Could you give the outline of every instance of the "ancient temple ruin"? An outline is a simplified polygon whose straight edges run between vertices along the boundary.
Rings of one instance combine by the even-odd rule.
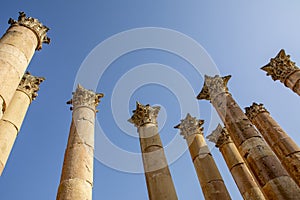
[[[281,199],[300,200],[300,148],[279,125],[263,105],[254,103],[243,111],[230,93],[227,84],[231,76],[205,76],[205,80],[201,91],[195,100],[208,100],[216,110],[224,125],[220,125],[209,135],[205,137],[203,131],[204,120],[197,119],[189,114],[176,125],[187,144],[205,199],[231,199],[229,192],[213,157],[206,143],[206,139],[214,143],[221,153],[236,184],[243,198],[248,200]],[[48,28],[35,18],[28,17],[21,11],[18,20],[9,19],[10,26],[0,40],[0,174],[5,173],[5,167],[27,111],[32,101],[36,98],[39,87],[45,78],[31,75],[26,70],[36,50],[41,50],[43,43],[49,44],[50,40],[47,35]],[[91,200],[93,184],[94,136],[95,117],[97,113],[97,107],[104,94],[89,90],[79,84],[70,102],[72,113],[72,120],[62,168],[61,177],[57,193],[57,200]],[[168,164],[158,130],[157,118],[159,114],[160,107],[148,105],[137,102],[136,108],[128,122],[133,124],[137,129],[139,138],[145,177],[149,199],[154,200],[174,200],[178,199]],[[300,70],[285,52],[281,49],[277,56],[262,68],[274,80],[278,80],[295,93],[300,95]]]

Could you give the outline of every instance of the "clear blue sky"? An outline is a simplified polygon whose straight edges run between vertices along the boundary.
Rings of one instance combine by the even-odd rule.
[[[135,28],[156,27],[171,29],[181,33],[193,39],[206,50],[222,75],[233,75],[229,83],[229,88],[234,97],[242,108],[250,105],[254,102],[263,103],[270,113],[296,142],[300,145],[299,128],[299,117],[300,109],[298,96],[278,82],[274,82],[259,69],[264,65],[283,47],[295,63],[300,63],[300,23],[300,3],[295,0],[287,2],[281,1],[216,1],[205,2],[193,1],[110,1],[40,1],[34,0],[26,2],[11,0],[2,3],[0,15],[0,33],[3,34],[8,27],[7,21],[10,17],[17,19],[19,11],[25,11],[27,15],[37,18],[52,29],[47,34],[52,40],[50,45],[44,45],[42,50],[36,53],[28,69],[34,75],[46,77],[46,81],[42,83],[38,98],[31,105],[4,172],[0,179],[0,188],[1,200],[50,200],[55,199],[60,177],[63,160],[71,119],[71,112],[65,102],[69,100],[76,80],[76,75],[84,61],[95,47],[113,35]],[[178,97],[192,90],[192,96],[184,96],[198,105],[199,109],[192,108],[189,112],[194,113],[200,112],[200,118],[205,120],[205,135],[210,134],[209,125],[217,122],[212,117],[210,103],[205,101],[197,102],[195,97],[202,88],[203,79],[188,61],[173,53],[157,49],[144,48],[121,55],[107,67],[100,79],[97,91],[106,94],[98,108],[97,120],[107,138],[124,152],[140,153],[139,142],[136,136],[136,129],[125,121],[130,117],[129,112],[134,109],[136,99],[145,104],[158,104],[163,106],[160,123],[162,140],[165,146],[172,145],[178,130],[173,129],[186,114],[181,112],[182,101]],[[99,157],[95,159],[93,199],[147,199],[147,190],[143,174],[123,172],[124,166],[133,165],[121,155],[114,153],[102,146],[98,131],[96,131],[96,152]],[[170,168],[179,199],[189,200],[204,199],[188,152],[186,152],[172,163]],[[242,199],[218,150],[212,146],[212,152],[233,199]],[[118,81],[138,66],[142,69],[154,69],[160,64],[170,68],[158,66],[171,71],[158,70],[152,85],[151,77],[142,73],[127,79],[122,85],[121,94],[115,94]],[[95,74],[103,67],[97,63],[109,57],[124,47],[122,43],[116,43],[115,47],[96,55]],[[190,85],[185,85],[180,82],[173,82],[163,86],[158,83],[170,79],[172,71],[182,75]],[[104,158],[119,163],[118,170],[97,160]],[[113,112],[112,103],[114,108],[123,108],[127,111],[119,118]],[[130,86],[138,88],[130,95],[125,88]],[[149,41],[149,37],[141,38],[137,37],[135,41]],[[168,161],[174,156],[170,150],[167,154]],[[146,80],[147,85],[142,85],[136,80]],[[127,41],[129,46],[135,40]],[[193,55],[193,51],[183,52]],[[203,55],[199,56],[199,60],[204,59]],[[181,137],[182,147],[185,141]],[[162,42],[168,39],[162,37]],[[169,91],[172,86],[175,91]],[[128,132],[121,129],[125,127]],[[145,66],[150,63],[158,63]],[[89,81],[89,75],[85,81]],[[121,127],[117,122],[121,121]]]

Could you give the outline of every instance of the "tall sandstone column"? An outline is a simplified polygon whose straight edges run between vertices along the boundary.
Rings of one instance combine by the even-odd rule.
[[[270,63],[269,63],[263,67],[261,69],[267,72],[267,76],[271,76],[274,81],[279,80],[287,87],[299,95],[300,95],[300,70],[295,64],[295,62],[292,62],[289,55],[286,55],[285,51],[282,48],[275,58],[271,58]]]
[[[37,92],[39,88],[40,83],[44,81],[45,79],[41,77],[37,77],[33,76],[28,72],[23,75],[23,76],[9,106],[0,121],[0,175],[1,175],[5,166],[13,146],[26,114],[29,106],[32,101],[37,97]]]
[[[137,102],[136,110],[133,111],[133,116],[128,121],[136,126],[138,130],[139,136],[145,175],[149,198],[151,200],[178,200],[177,196],[170,172],[168,166],[163,147],[158,131],[157,118],[160,107],[151,107],[148,103],[147,105],[143,105]]]
[[[249,170],[238,150],[231,139],[228,132],[226,128],[224,128],[219,124],[217,128],[213,131],[211,135],[207,136],[210,141],[215,143],[217,148],[219,148],[220,152],[221,152],[228,167],[238,187],[241,194],[245,200],[266,200],[256,181]]]
[[[220,77],[217,75],[214,77],[205,76],[205,82],[201,92],[197,97],[199,99],[204,99],[209,100],[215,108],[228,131],[233,141],[255,177],[266,196],[271,199],[300,199],[300,190],[298,186],[288,174],[287,172],[281,164],[278,158],[264,140],[259,132],[255,129],[253,125],[232,97],[230,93],[228,92],[227,83],[231,76]]]
[[[97,94],[78,85],[77,89],[73,94],[73,98],[67,103],[73,105],[72,121],[66,150],[64,160],[61,177],[60,184],[58,189],[57,200],[92,200],[93,174],[94,143],[94,127],[95,115],[97,111],[96,108],[100,100],[103,96],[103,94]]]
[[[43,25],[36,18],[26,17],[25,12],[20,12],[18,20],[9,19],[10,28],[9,28],[0,40],[0,119],[8,106],[29,63],[34,54],[35,50],[40,50],[42,47],[42,43],[49,43],[50,39],[46,35],[49,28]]]
[[[262,104],[253,103],[252,106],[246,108],[246,114],[247,116],[257,128],[263,136],[266,141],[278,157],[285,168],[298,185],[300,187],[300,148],[288,135],[272,117]]]
[[[205,141],[203,134],[203,126],[204,120],[198,120],[194,117],[189,114],[187,114],[186,118],[182,120],[180,124],[174,127],[180,129],[181,133],[186,140],[189,147],[190,154],[196,170],[198,177],[205,199],[210,200],[220,200],[220,199],[224,200],[231,199],[220,173]]]

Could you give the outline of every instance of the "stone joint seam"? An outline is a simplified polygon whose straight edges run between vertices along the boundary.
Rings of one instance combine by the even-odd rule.
[[[159,145],[151,145],[149,146],[148,146],[143,150],[146,151],[150,148],[153,147],[158,147],[162,149],[163,149],[163,146]]]
[[[73,113],[78,109],[81,108],[87,108],[93,111],[95,114],[96,116],[97,110],[89,106],[85,106],[83,105],[81,106],[77,106],[73,107],[73,111],[72,109]]]
[[[236,167],[244,164],[245,166],[245,162],[240,162],[238,163],[237,163],[234,165],[229,169],[231,173],[231,171],[232,169]]]
[[[202,157],[210,156],[212,159],[212,155],[209,151],[209,153],[205,153],[201,154],[201,152],[199,155],[199,153],[192,158],[193,164],[197,158],[201,156]]]
[[[69,178],[69,179],[61,181],[60,184],[61,185],[66,182],[69,182],[71,180],[79,180],[83,182],[87,182],[91,187],[93,187],[93,183],[90,182],[90,181],[79,178]]]
[[[286,80],[289,79],[290,76],[298,71],[300,71],[300,69],[296,69],[290,72],[290,73],[286,75],[285,79],[283,81],[284,84],[287,88]]]
[[[31,104],[33,100],[32,98],[32,95],[31,95],[25,91],[18,88],[17,87],[16,91],[19,91],[23,93],[29,98],[30,102]]]
[[[1,120],[10,124],[14,126],[13,127],[17,130],[17,133],[19,133],[19,130],[15,124],[8,120],[2,118]]]

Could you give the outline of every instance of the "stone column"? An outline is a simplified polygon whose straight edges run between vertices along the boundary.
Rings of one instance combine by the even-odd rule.
[[[145,175],[149,198],[151,200],[176,200],[177,196],[170,172],[169,170],[162,143],[158,132],[157,117],[160,107],[151,107],[148,103],[147,105],[143,105],[137,102],[137,106],[133,113],[132,117],[128,121],[136,126],[138,130],[139,136]]]
[[[10,105],[7,109],[0,121],[0,175],[1,175],[5,166],[15,141],[18,133],[20,129],[30,104],[37,96],[37,92],[39,89],[39,84],[45,80],[45,78],[32,76],[28,71],[23,77],[11,101]]]
[[[96,108],[100,100],[103,96],[103,94],[97,94],[78,85],[77,89],[73,94],[73,98],[67,103],[73,106],[70,110],[73,110],[72,117],[72,122],[69,135],[68,142],[65,154],[61,177],[57,195],[57,200],[92,200],[93,174],[94,145],[94,127],[95,115],[97,111]]]
[[[222,154],[227,165],[238,187],[241,194],[245,200],[266,200],[256,181],[249,170],[238,150],[231,139],[228,132],[226,128],[224,128],[219,124],[217,128],[213,131],[211,135],[207,136],[210,142],[214,142],[219,149]]]
[[[266,141],[272,149],[295,182],[300,186],[300,148],[288,135],[272,117],[271,117],[269,112],[264,108],[263,104],[259,104],[253,103],[252,106],[246,108],[246,114],[247,116],[257,128],[263,136]]]
[[[232,97],[230,93],[228,92],[227,83],[231,76],[219,77],[218,75],[214,77],[205,76],[205,82],[201,92],[197,97],[199,99],[204,99],[209,100],[215,108],[228,131],[234,143],[260,185],[267,197],[271,199],[300,199],[300,190],[298,186],[288,174],[287,172],[281,164],[278,158],[264,140],[259,132],[255,129],[253,125]]]
[[[295,64],[295,62],[292,62],[289,55],[286,55],[285,51],[282,48],[275,58],[271,58],[270,63],[269,63],[263,67],[261,69],[267,72],[267,76],[271,76],[274,81],[279,80],[287,87],[299,95],[300,95],[300,70]]]
[[[30,17],[26,17],[25,12],[21,12],[17,22],[16,20],[10,19],[9,20],[10,27],[9,28],[0,40],[0,119],[8,106],[29,63],[35,51],[36,50],[40,50],[42,47],[42,43],[49,43],[50,39],[46,35],[46,31],[50,30],[36,19]]]
[[[198,120],[194,117],[189,114],[187,114],[186,118],[182,120],[180,124],[174,127],[180,129],[181,133],[180,133],[186,140],[189,147],[190,154],[196,170],[198,177],[205,199],[213,200],[217,200],[222,199],[222,200],[231,199],[220,173],[205,141],[203,134],[203,130],[202,126],[205,120]]]

